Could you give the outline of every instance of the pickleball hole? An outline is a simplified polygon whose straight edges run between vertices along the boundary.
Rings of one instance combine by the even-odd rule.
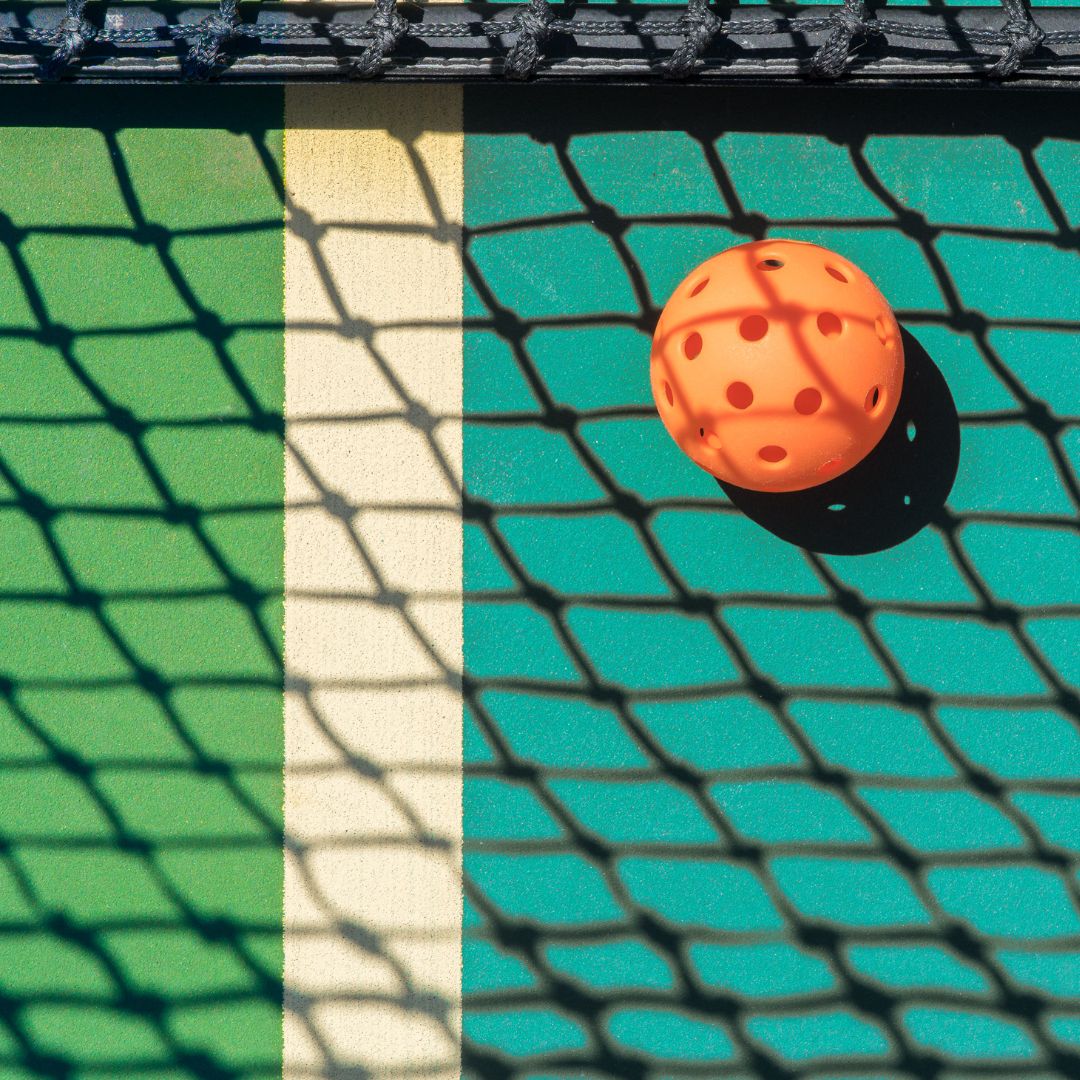
[[[694,331],[687,336],[683,343],[683,352],[687,359],[692,360],[696,358],[701,352],[703,347],[703,340],[701,336],[698,332]]]
[[[840,269],[828,263],[825,267],[826,272],[832,277],[842,283],[848,283],[848,278]]]
[[[699,428],[699,436],[704,439],[705,433],[704,428]]]
[[[888,343],[888,331],[884,319],[880,316],[875,317],[875,330],[880,342],[884,345]]]
[[[846,504],[842,503],[835,503],[829,505],[827,509],[834,512],[838,512],[842,511],[846,508]]]
[[[912,501],[910,495],[906,495],[902,498],[905,506],[910,506]]]
[[[759,457],[764,461],[771,464],[775,464],[784,460],[787,456],[787,451],[782,447],[775,445],[765,445],[759,451]]]
[[[882,391],[880,386],[874,386],[868,392],[864,404],[865,411],[871,415],[877,410],[881,403],[882,397]]]
[[[701,293],[706,288],[709,283],[709,278],[705,277],[693,285],[688,296],[694,297]]]
[[[908,441],[912,442],[915,440],[917,432],[916,426],[914,422],[909,421],[906,427],[906,433]]]
[[[775,258],[767,258],[756,264],[759,270],[768,272],[777,270],[781,268],[785,265],[782,259]]]
[[[673,406],[673,391],[670,382],[664,381],[664,389],[666,398],[669,406]]]
[[[753,403],[754,397],[751,387],[745,383],[737,381],[730,384],[727,388],[726,394],[728,402],[736,409],[745,410]]]
[[[822,397],[820,392],[814,388],[805,388],[796,395],[794,402],[794,406],[797,412],[802,415],[811,415],[817,412],[822,403]]]
[[[836,338],[842,333],[843,327],[841,319],[834,312],[821,312],[817,318],[817,326],[821,334],[828,338]]]
[[[739,333],[744,340],[752,342],[761,340],[767,334],[769,325],[767,320],[762,315],[751,315],[744,318],[739,325]]]

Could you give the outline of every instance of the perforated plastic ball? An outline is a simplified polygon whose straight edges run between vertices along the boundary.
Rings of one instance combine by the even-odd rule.
[[[678,286],[662,312],[654,336],[650,368],[652,391],[663,423],[680,448],[700,467],[722,480],[744,488],[776,492],[800,490],[826,482],[860,463],[880,441],[895,413],[903,384],[904,358],[899,328],[889,305],[867,275],[845,258],[818,246],[790,240],[770,240],[733,247],[702,263]]]

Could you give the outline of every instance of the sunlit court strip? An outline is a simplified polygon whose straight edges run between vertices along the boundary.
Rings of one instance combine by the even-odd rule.
[[[461,281],[462,147],[460,90],[441,88],[298,88],[286,91],[285,321],[286,325],[286,821],[284,1077],[456,1077],[460,1074],[461,796]]]

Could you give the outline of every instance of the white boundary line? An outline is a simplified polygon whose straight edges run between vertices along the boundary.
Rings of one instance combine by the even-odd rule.
[[[457,1080],[460,1074],[461,820],[461,265],[462,169],[461,90],[454,87],[296,87],[286,90],[286,428],[285,975],[284,1076],[290,1080],[356,1075]]]

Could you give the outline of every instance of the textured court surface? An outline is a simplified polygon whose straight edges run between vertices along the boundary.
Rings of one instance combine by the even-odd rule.
[[[0,650],[0,1077],[83,1078],[273,1077],[281,1071],[281,773],[282,407],[280,94],[218,101],[216,119],[233,131],[184,129],[198,118],[190,107],[147,114],[129,95],[96,101],[111,126],[78,128],[80,106],[18,110],[23,126],[0,128]]]
[[[515,131],[510,108],[473,96],[466,103],[465,606],[466,1071],[473,1076],[1067,1076],[1080,1069],[1080,741],[1077,724],[1078,485],[1076,224],[1080,218],[1075,146],[1062,138],[946,134],[928,114],[907,123],[865,116],[815,132],[812,120],[769,115],[761,100],[701,101],[690,131],[672,129],[660,104],[636,132],[604,101],[544,113],[531,133]],[[644,365],[658,308],[687,271],[717,249],[763,235],[814,240],[863,266],[946,377],[960,415],[963,451],[955,487],[932,525],[891,551],[847,557],[815,555],[774,538],[734,509],[714,482],[679,456],[653,412]]]
[[[0,140],[0,1080],[426,1078],[456,1076],[456,926],[434,941],[456,894],[458,760],[438,743],[464,693],[464,1074],[475,1077],[1041,1078],[1080,1073],[1080,743],[1077,695],[1077,330],[1077,124],[1058,99],[1029,95],[843,95],[772,96],[758,92],[465,96],[464,185],[450,192],[460,121],[450,92],[346,89],[304,101],[274,91],[36,91],[9,96]],[[688,268],[722,246],[765,234],[811,239],[841,251],[872,274],[946,380],[960,418],[960,467],[946,505],[915,537],[879,554],[813,555],[757,526],[675,451],[653,415],[644,365],[657,309]],[[303,672],[283,660],[283,519],[316,557],[290,588],[286,620],[337,642]],[[311,363],[303,409],[283,378],[284,355]],[[319,789],[282,812],[282,761],[290,784]],[[464,331],[444,292],[462,274]],[[464,586],[464,671],[452,642]],[[463,570],[455,561],[461,457]],[[293,137],[282,166],[282,118],[305,132]]]

